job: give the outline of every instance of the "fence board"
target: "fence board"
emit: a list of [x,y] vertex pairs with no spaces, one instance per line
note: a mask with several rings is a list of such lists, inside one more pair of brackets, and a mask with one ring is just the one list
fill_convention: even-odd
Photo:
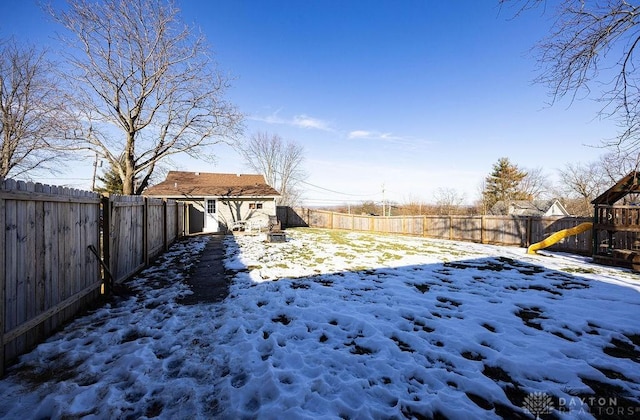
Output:
[[[22,323],[32,318],[38,314],[37,308],[36,295],[37,282],[36,275],[36,239],[37,233],[35,224],[36,212],[36,202],[28,200],[25,204],[25,236],[24,240],[25,261],[31,262],[25,266],[25,298],[24,319]],[[30,347],[37,341],[36,331],[29,331],[25,336],[25,346]],[[30,182],[26,186],[26,191],[35,192],[35,184]]]
[[154,198],[146,198],[147,218],[146,226],[147,232],[147,260],[151,259],[158,255],[164,249],[164,235],[166,230],[165,211],[165,204],[162,199]]
[[[41,201],[34,201],[34,218],[33,220],[35,232],[34,239],[34,258],[32,262],[34,266],[35,284],[33,309],[28,318],[32,318],[45,311],[46,307],[44,302],[46,277],[45,276],[44,265],[45,245],[43,224],[38,221],[44,221],[44,213],[45,202]],[[30,345],[35,345],[38,341],[45,333],[45,324],[39,323],[33,330]],[[42,184],[36,183],[34,190],[35,193],[41,194],[44,189]]]
[[178,232],[178,205],[176,201],[165,201],[165,229],[164,248],[167,249],[169,243],[173,242],[177,238]]
[[[15,308],[15,322],[14,327],[23,323],[27,320],[27,287],[28,279],[26,278],[27,268],[27,264],[20,264],[19,261],[27,261],[26,245],[27,231],[26,207],[27,201],[16,201],[16,250],[14,257],[16,260],[16,273]],[[26,346],[26,337],[22,336],[16,339],[16,347],[21,348]],[[16,187],[21,190],[25,190],[25,182],[19,181]]]
[[[44,261],[44,277],[49,280],[45,284],[45,293],[43,298],[45,308],[53,305],[54,299],[54,295],[57,291],[58,283],[58,232],[56,224],[57,218],[57,207],[56,203],[48,202],[44,202],[44,219],[43,223],[44,227],[44,248],[45,252]],[[50,318],[45,324],[45,334],[53,330],[54,326],[53,320]],[[44,189],[51,193],[51,186]]]

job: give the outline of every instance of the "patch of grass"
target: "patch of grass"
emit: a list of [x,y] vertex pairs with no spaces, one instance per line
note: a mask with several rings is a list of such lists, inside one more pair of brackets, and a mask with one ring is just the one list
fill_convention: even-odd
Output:
[[378,261],[379,263],[383,263],[389,261],[402,259],[402,256],[388,252],[384,252],[380,257],[379,255]]
[[351,260],[355,258],[353,254],[346,253],[346,252],[339,251],[334,253],[334,255],[348,260]]
[[582,274],[595,274],[599,273],[593,268],[570,267],[569,267],[559,269],[564,272]]
[[[256,268],[269,268],[287,270],[303,267],[319,273],[324,271],[324,265],[339,265],[343,269],[353,271],[365,271],[379,265],[387,265],[392,262],[398,261],[408,256],[423,255],[438,255],[438,259],[446,261],[450,260],[454,261],[478,253],[461,250],[455,245],[419,237],[408,237],[391,234],[310,228],[297,228],[289,230],[290,242],[281,246],[270,248],[258,261],[261,266]],[[356,260],[360,263],[354,268]]]

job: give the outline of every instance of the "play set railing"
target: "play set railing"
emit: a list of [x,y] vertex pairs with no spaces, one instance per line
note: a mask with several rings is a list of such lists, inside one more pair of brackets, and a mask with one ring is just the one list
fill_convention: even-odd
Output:
[[596,224],[609,228],[617,230],[640,230],[640,206],[607,206],[597,205],[595,211],[595,220]]

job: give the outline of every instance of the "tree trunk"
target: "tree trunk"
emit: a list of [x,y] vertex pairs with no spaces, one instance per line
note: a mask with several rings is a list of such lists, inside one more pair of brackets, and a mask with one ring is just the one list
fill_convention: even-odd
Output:
[[133,133],[129,133],[125,152],[124,161],[125,168],[124,172],[123,187],[123,195],[135,195],[135,178],[136,174],[135,169],[135,159],[134,152],[135,148],[134,146],[135,142]]
[[8,140],[5,140],[2,145],[2,150],[0,150],[0,177],[6,177],[9,171],[10,167],[10,154],[8,148]]

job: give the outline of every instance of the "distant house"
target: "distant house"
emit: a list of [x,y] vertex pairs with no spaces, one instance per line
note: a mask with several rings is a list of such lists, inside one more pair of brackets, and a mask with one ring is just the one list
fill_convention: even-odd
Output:
[[497,202],[492,208],[490,214],[501,215],[528,216],[571,216],[565,208],[557,199],[551,199],[549,200],[536,200],[532,201],[522,200],[517,200],[508,202],[502,201]]
[[170,171],[164,181],[145,190],[144,196],[176,199],[189,203],[189,232],[224,232],[231,229],[234,223],[240,221],[259,222],[265,226],[269,225],[269,217],[276,217],[276,198],[280,196],[279,192],[267,184],[263,176],[254,174],[236,174],[193,172]]

